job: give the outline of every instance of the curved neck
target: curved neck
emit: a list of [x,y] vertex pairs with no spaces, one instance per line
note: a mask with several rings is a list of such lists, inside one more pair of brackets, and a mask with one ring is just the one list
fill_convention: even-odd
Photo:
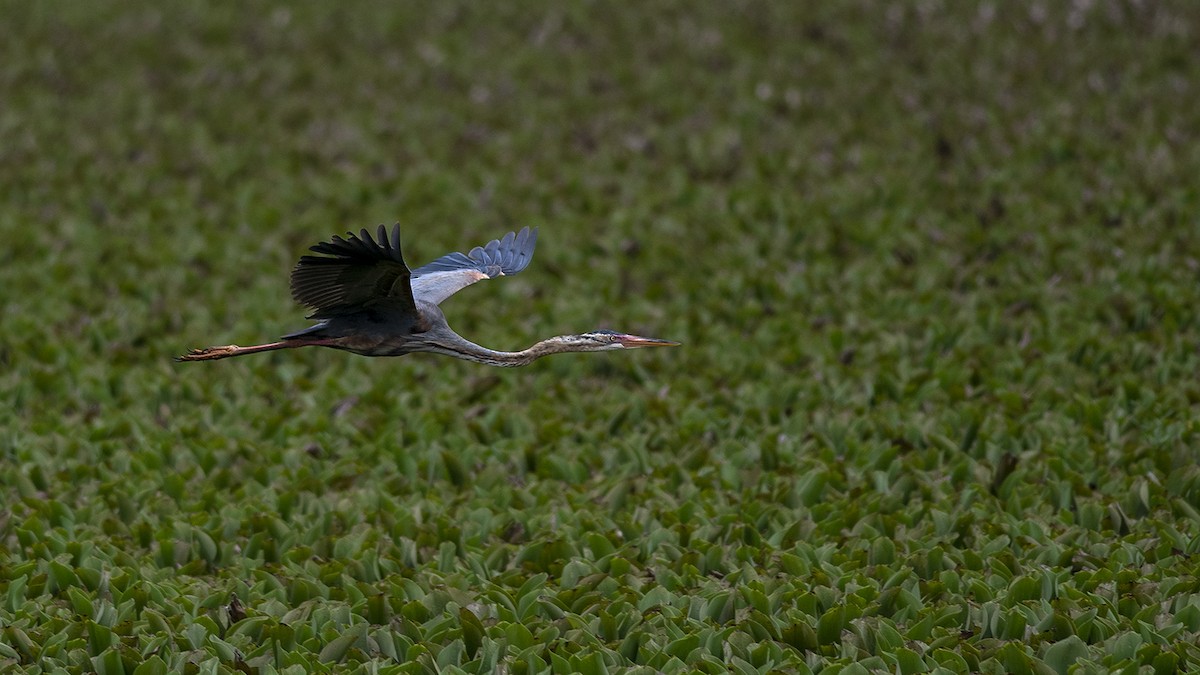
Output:
[[456,335],[457,340],[428,344],[428,350],[484,364],[503,367],[516,367],[526,365],[539,358],[550,354],[567,352],[596,351],[587,346],[567,341],[571,336],[556,336],[538,342],[526,349],[512,352],[493,350],[478,345]]

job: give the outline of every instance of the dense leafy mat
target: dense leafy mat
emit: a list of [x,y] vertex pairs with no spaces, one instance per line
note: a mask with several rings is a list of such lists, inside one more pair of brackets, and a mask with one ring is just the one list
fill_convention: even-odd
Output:
[[[6,3],[0,30],[0,501],[0,665],[36,672],[607,672],[1077,672],[1200,668],[1200,472],[1197,468],[1200,84],[1196,4],[1101,1],[1063,3],[519,3],[501,8],[462,4]],[[535,263],[520,276],[471,288],[445,305],[453,326],[486,345],[515,349],[550,334],[608,327],[684,341],[681,350],[555,357],[509,372],[431,356],[377,361],[318,349],[205,364],[171,363],[187,347],[267,339],[305,325],[287,296],[286,274],[304,247],[335,232],[399,219],[413,264],[532,223],[543,228]]]

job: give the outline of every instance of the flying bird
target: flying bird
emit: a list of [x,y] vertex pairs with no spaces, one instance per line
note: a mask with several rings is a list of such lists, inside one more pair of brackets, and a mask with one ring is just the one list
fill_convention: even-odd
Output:
[[367,356],[397,356],[417,352],[433,352],[489,365],[509,367],[523,366],[541,357],[554,353],[606,351],[650,346],[676,346],[676,342],[604,330],[547,338],[524,350],[512,352],[492,350],[466,340],[451,329],[438,305],[456,292],[478,281],[516,274],[528,267],[536,244],[538,230],[527,227],[464,253],[450,253],[410,272],[400,249],[399,224],[393,227],[390,238],[386,228],[381,224],[374,239],[366,229],[310,247],[317,255],[301,256],[291,275],[292,298],[314,311],[307,317],[318,324],[283,337],[277,342],[243,347],[231,345],[194,349],[176,359],[180,361],[213,360],[267,351],[313,346],[333,348]]

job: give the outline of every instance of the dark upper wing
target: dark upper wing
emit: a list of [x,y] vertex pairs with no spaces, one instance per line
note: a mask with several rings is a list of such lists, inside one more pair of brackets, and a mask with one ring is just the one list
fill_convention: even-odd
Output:
[[313,246],[309,250],[326,256],[304,255],[292,271],[291,282],[292,295],[297,302],[313,309],[310,319],[325,319],[374,309],[392,312],[416,312],[409,280],[410,272],[403,259],[399,240],[399,225],[394,226],[390,241],[385,226],[379,225],[376,242],[365,228],[357,235],[347,232],[348,240],[335,235],[332,240]]
[[499,240],[493,240],[484,246],[474,248],[467,254],[457,252],[448,254],[412,271],[411,287],[414,297],[437,305],[459,290],[480,280],[515,274],[526,268],[532,258],[537,238],[537,228],[532,229],[525,227],[517,233],[509,233]]

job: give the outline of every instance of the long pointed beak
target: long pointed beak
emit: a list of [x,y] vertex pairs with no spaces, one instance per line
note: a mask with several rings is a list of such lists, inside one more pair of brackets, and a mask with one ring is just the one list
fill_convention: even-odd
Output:
[[672,341],[626,334],[621,334],[615,338],[624,348],[649,347],[666,347],[679,346],[681,343]]

